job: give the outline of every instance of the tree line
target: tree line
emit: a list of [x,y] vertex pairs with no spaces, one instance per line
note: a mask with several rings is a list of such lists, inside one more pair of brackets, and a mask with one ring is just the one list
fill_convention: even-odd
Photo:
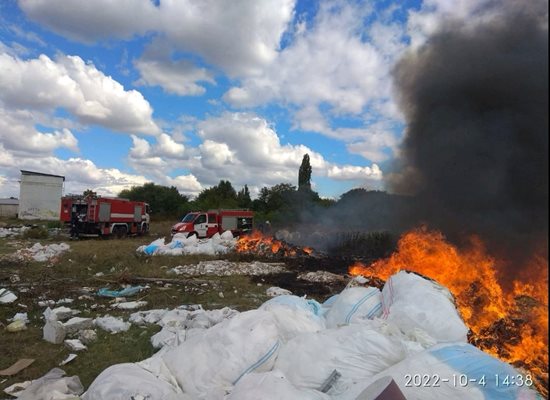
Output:
[[290,228],[305,224],[324,224],[335,228],[340,227],[344,230],[394,230],[399,227],[393,225],[395,210],[403,207],[403,198],[380,191],[370,191],[362,188],[351,190],[343,194],[336,200],[322,198],[311,188],[311,177],[312,171],[309,155],[305,154],[298,172],[298,186],[288,183],[280,183],[270,187],[262,187],[257,198],[252,199],[247,184],[237,191],[229,180],[221,180],[217,185],[204,189],[193,199],[180,193],[174,185],[170,187],[149,183],[121,191],[119,197],[150,203],[153,218],[162,219],[181,219],[187,212],[224,208],[246,208],[254,211],[256,224],[260,224],[269,221],[273,226]]

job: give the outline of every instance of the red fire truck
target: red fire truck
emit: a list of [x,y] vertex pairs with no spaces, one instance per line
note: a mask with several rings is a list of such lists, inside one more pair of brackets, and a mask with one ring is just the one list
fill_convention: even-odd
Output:
[[253,224],[254,212],[247,209],[219,209],[217,210],[210,210],[206,212],[200,211],[188,213],[181,221],[172,227],[172,235],[179,233],[183,233],[188,237],[195,235],[199,238],[210,238],[216,233],[222,233],[228,230],[232,232],[234,236],[239,236],[251,232],[253,228]]
[[149,215],[150,209],[147,203],[119,198],[115,198],[95,196],[69,196],[61,198],[61,205],[60,220],[67,223],[75,222],[77,231],[79,236],[107,236],[112,234],[118,237],[134,234],[143,234],[149,231],[150,218]]

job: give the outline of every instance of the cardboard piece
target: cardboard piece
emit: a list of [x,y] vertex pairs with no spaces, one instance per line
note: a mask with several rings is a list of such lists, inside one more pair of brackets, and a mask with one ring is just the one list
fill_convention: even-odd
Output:
[[12,365],[4,370],[0,370],[0,376],[11,376],[17,374],[17,373],[31,365],[35,360],[36,359],[20,359]]

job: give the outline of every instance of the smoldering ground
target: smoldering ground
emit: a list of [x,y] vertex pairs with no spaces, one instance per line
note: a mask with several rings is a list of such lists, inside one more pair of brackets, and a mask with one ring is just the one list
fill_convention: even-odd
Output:
[[412,210],[417,219],[441,230],[453,240],[473,234],[479,235],[493,254],[514,261],[521,261],[537,250],[546,248],[548,233],[548,48],[547,7],[533,1],[531,6],[522,1],[522,10],[511,7],[488,21],[477,25],[451,24],[430,38],[425,45],[401,59],[394,69],[394,80],[400,106],[406,118],[406,133],[401,149],[402,156],[389,182],[390,190],[415,194],[413,208],[400,211],[406,219]]

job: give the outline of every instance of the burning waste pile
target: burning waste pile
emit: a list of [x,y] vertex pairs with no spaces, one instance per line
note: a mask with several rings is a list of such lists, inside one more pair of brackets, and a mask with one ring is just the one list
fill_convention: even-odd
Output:
[[[361,285],[370,280],[357,277],[341,292],[322,303],[307,298],[290,295],[277,296],[251,311],[242,312],[226,309],[207,312],[187,309],[142,311],[131,316],[136,324],[157,323],[164,329],[151,339],[160,350],[150,358],[135,364],[128,363],[111,366],[99,375],[82,398],[88,400],[131,398],[250,400],[265,399],[333,399],[350,400],[368,398],[384,384],[395,385],[406,399],[482,399],[489,400],[542,398],[533,388],[539,388],[532,365],[518,365],[518,370],[503,360],[503,356],[486,347],[484,352],[468,342],[469,331],[474,329],[475,312],[481,321],[495,320],[489,302],[468,313],[464,310],[461,296],[453,297],[454,286],[448,288],[417,273],[405,271],[387,272],[399,268],[397,260],[413,260],[407,250],[411,237],[405,236],[398,253],[383,264],[371,268],[355,266],[352,272],[377,273],[389,272],[382,289]],[[442,255],[432,252],[422,253],[426,240],[441,238],[416,238],[418,251],[413,255],[420,260],[407,269],[412,270],[423,263],[428,266],[423,275],[427,276],[434,258]],[[542,356],[531,346],[531,358]],[[448,270],[457,277],[468,272]],[[441,270],[445,270],[444,260],[440,260]],[[459,254],[450,252],[450,259]],[[471,283],[471,276],[463,279]]]
[[292,245],[282,240],[273,239],[273,237],[264,235],[257,231],[255,231],[250,235],[239,237],[235,248],[237,252],[262,256],[283,258],[284,257],[297,257],[314,255],[313,249],[309,247],[300,247]]
[[165,243],[165,238],[161,238],[154,241],[148,245],[143,245],[137,248],[136,252],[148,255],[170,255],[175,256],[187,254],[204,254],[211,255],[224,254],[230,252],[235,246],[237,241],[229,230],[221,234],[217,233],[210,238],[206,239],[198,239],[195,235],[188,237],[184,234],[175,234],[169,243]]
[[[397,252],[387,259],[379,261],[367,266],[358,263],[350,267],[349,273],[385,280],[400,270],[407,270],[433,279],[450,290],[454,298],[460,314],[469,330],[468,341],[485,352],[528,372],[531,384],[547,397],[548,391],[548,281],[547,260],[534,255],[527,272],[530,279],[526,282],[504,277],[510,281],[510,289],[506,289],[497,278],[496,261],[487,255],[483,246],[477,239],[473,239],[470,249],[460,250],[446,242],[442,234],[421,229],[405,234],[399,242]],[[526,383],[522,382],[508,382],[510,386]],[[391,278],[384,287],[391,283]]]
[[186,237],[186,234],[175,234],[169,243],[165,243],[165,238],[161,238],[154,241],[149,244],[138,247],[136,251],[147,255],[166,255],[201,254],[214,255],[225,254],[232,251],[266,257],[276,257],[281,258],[290,257],[309,256],[314,254],[313,248],[294,246],[281,240],[277,240],[269,236],[264,236],[261,232],[255,231],[249,235],[234,237],[230,231],[226,231],[220,235],[219,233],[214,234],[211,238],[199,239],[195,236]]

